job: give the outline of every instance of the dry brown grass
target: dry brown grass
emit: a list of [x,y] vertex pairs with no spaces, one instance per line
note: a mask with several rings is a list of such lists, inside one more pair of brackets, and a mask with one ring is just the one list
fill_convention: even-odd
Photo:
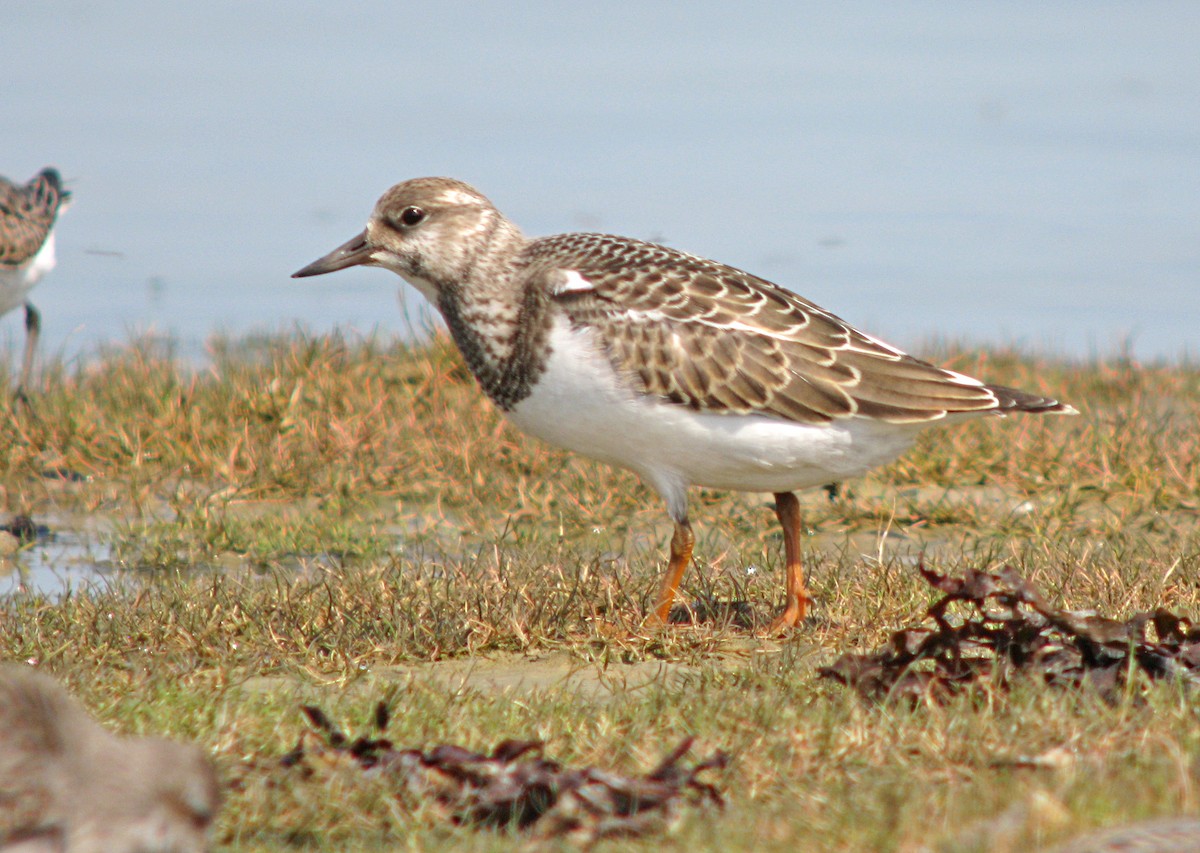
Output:
[[[728,625],[643,633],[637,619],[652,596],[669,525],[657,498],[630,475],[546,448],[505,426],[482,398],[445,339],[415,346],[297,336],[212,344],[211,366],[192,372],[152,343],[111,350],[75,370],[52,365],[31,413],[0,401],[0,502],[6,512],[102,521],[119,563],[131,569],[115,589],[54,598],[15,596],[0,602],[0,657],[36,661],[65,680],[106,723],[126,731],[159,731],[198,740],[215,752],[234,787],[219,836],[237,849],[509,848],[511,838],[442,827],[429,815],[404,813],[382,790],[341,777],[318,784],[282,775],[267,759],[288,750],[304,725],[297,706],[307,700],[336,712],[352,729],[378,697],[396,699],[396,743],[456,742],[481,749],[506,736],[546,738],[549,755],[638,771],[689,733],[736,756],[720,783],[733,795],[730,815],[689,819],[671,845],[776,849],[1027,849],[1081,827],[1141,815],[1200,811],[1194,790],[1200,731],[1192,697],[1178,686],[1158,686],[1117,707],[1032,686],[1011,695],[977,695],[943,708],[871,707],[815,677],[815,669],[845,650],[872,647],[900,626],[918,621],[931,596],[911,567],[921,549],[942,572],[1012,563],[1057,601],[1121,616],[1158,605],[1200,615],[1200,369],[1131,363],[1073,364],[1032,360],[1013,353],[945,354],[946,363],[996,382],[1053,393],[1083,410],[1080,417],[987,419],[925,434],[915,451],[829,500],[819,491],[802,498],[812,535],[805,554],[818,602],[815,620],[785,643],[760,640]],[[765,496],[695,491],[698,564],[684,580],[689,597],[745,600],[764,619],[782,590],[779,537]],[[521,669],[551,653],[569,655],[587,683],[612,686],[600,699],[563,684],[499,693],[466,677],[448,684],[436,662],[482,656]],[[1056,768],[1020,769],[1010,760],[1055,749],[1072,756]],[[621,689],[623,677],[659,661],[665,675],[635,689]]]

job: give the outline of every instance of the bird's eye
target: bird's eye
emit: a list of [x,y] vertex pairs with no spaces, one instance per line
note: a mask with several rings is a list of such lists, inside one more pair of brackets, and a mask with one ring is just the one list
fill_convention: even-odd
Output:
[[420,223],[426,217],[426,213],[422,208],[414,206],[408,206],[400,213],[400,220],[403,225],[408,226],[414,226]]

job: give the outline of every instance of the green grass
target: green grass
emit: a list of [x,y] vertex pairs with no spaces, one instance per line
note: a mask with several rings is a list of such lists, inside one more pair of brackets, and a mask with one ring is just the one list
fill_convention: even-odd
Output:
[[[1049,362],[1007,352],[943,353],[940,361],[992,381],[1052,393],[1083,410],[1079,418],[992,418],[926,433],[912,453],[845,488],[835,503],[819,491],[804,495],[807,570],[817,602],[813,621],[786,641],[763,640],[726,624],[648,632],[639,623],[655,591],[670,526],[658,498],[630,475],[552,450],[506,427],[484,401],[446,340],[411,346],[295,335],[211,344],[211,366],[189,370],[160,345],[141,343],[105,351],[78,367],[49,366],[31,412],[0,399],[0,510],[97,526],[126,572],[112,589],[57,598],[14,596],[0,602],[0,658],[35,661],[64,681],[106,725],[125,733],[154,732],[199,741],[216,756],[229,791],[215,837],[227,849],[511,849],[511,837],[442,825],[427,809],[405,810],[376,781],[340,771],[303,779],[276,766],[306,727],[298,705],[316,703],[349,729],[364,728],[374,700],[391,698],[396,715],[388,734],[398,745],[460,744],[481,750],[507,737],[545,739],[548,755],[566,762],[644,772],[685,735],[698,736],[697,751],[729,750],[735,760],[716,779],[731,801],[726,813],[690,813],[669,838],[605,843],[612,848],[871,850],[1028,850],[1091,827],[1152,815],[1199,812],[1200,726],[1195,701],[1175,684],[1139,687],[1122,706],[1029,684],[1010,694],[976,693],[945,707],[872,706],[815,673],[843,651],[873,649],[899,628],[918,622],[934,596],[912,567],[918,553],[943,573],[1013,564],[1057,602],[1118,617],[1158,606],[1200,615],[1200,370],[1186,366]],[[688,596],[746,601],[764,621],[782,597],[781,542],[767,496],[693,491],[697,562],[683,581]],[[1018,761],[1059,749],[1072,758],[1054,767],[1026,768]],[[571,678],[545,677],[547,660],[570,662]]]

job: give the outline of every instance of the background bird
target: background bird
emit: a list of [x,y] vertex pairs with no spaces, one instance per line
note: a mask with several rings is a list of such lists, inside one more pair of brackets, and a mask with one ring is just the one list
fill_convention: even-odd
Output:
[[119,738],[95,723],[55,680],[24,665],[0,664],[0,850],[4,853],[197,853],[207,849],[207,830],[218,808],[219,789],[212,763],[199,747],[157,738]]
[[45,168],[24,185],[18,185],[0,176],[0,316],[24,303],[26,336],[20,378],[17,387],[19,395],[27,388],[37,341],[40,333],[40,314],[26,297],[42,276],[55,266],[54,230],[58,216],[68,205],[71,194],[63,189],[59,174],[54,168]]

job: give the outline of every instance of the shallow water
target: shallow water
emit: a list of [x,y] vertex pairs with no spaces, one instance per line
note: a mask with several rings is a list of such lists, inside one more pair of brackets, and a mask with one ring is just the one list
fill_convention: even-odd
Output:
[[[383,271],[359,270],[297,282],[289,274],[358,231],[382,189],[420,174],[450,174],[476,183],[531,234],[598,229],[658,240],[738,265],[791,287],[877,335],[912,349],[932,337],[1016,344],[1084,356],[1127,348],[1140,358],[1200,357],[1200,50],[1200,6],[1185,1],[1144,4],[893,4],[876,0],[852,7],[759,4],[736,12],[714,2],[610,8],[540,2],[512,5],[279,2],[180,4],[65,2],[6,4],[0,57],[7,120],[0,125],[0,173],[22,179],[48,163],[60,167],[76,197],[59,230],[59,266],[34,293],[44,319],[43,351],[74,358],[148,330],[176,337],[186,355],[202,359],[205,337],[291,327],[407,334],[429,321],[422,299]],[[51,522],[55,535],[0,566],[0,594],[19,588],[50,592],[96,579],[109,557],[102,536]],[[22,320],[17,311],[0,321],[0,343],[17,353]]]
[[0,597],[14,593],[23,593],[54,598],[71,591],[105,588],[109,582],[121,582],[120,573],[114,571],[111,560],[112,552],[104,537],[94,530],[88,530],[86,522],[58,517],[38,518],[43,528],[42,534],[35,542],[13,554],[0,557]]
[[[933,336],[1021,344],[1083,356],[1112,352],[1125,340],[1139,357],[1196,355],[1200,294],[1200,57],[1200,7],[1190,3],[861,4],[854,7],[757,4],[737,10],[714,2],[610,8],[540,2],[512,5],[277,2],[178,4],[63,2],[6,5],[0,173],[23,178],[49,162],[61,168],[77,198],[60,227],[60,266],[38,289],[46,349],[70,357],[139,330],[174,334],[194,356],[208,334],[305,326],[405,334],[411,321],[396,308],[394,276],[364,269],[297,283],[287,275],[358,231],[379,192],[395,181],[423,174],[450,174],[476,183],[531,234],[590,228],[664,240],[777,280],[880,336],[910,348]],[[19,311],[1,322],[12,347],[20,336]]]
[[[165,570],[139,567],[135,549],[124,555],[129,564],[114,559],[113,531],[122,524],[116,517],[100,513],[49,514],[36,518],[39,536],[14,554],[0,555],[0,597],[15,593],[57,598],[69,592],[131,587]],[[844,569],[876,571],[885,566],[915,567],[922,558],[951,567],[979,546],[975,529],[957,524],[912,529],[859,523],[849,530],[838,524],[811,530],[804,540],[805,553],[819,564],[831,560]],[[863,496],[900,510],[910,504],[983,508],[992,515],[1022,515],[1039,511],[1033,502],[995,487],[885,489],[871,482],[853,487]],[[631,526],[622,533],[615,532],[626,520],[613,518],[613,528],[566,530],[561,535],[583,554],[594,554],[600,571],[612,571],[627,559],[664,556],[670,525]],[[479,546],[451,523],[432,530],[393,526],[395,559],[427,567],[435,578],[442,574],[438,564],[471,562],[464,550]],[[341,571],[345,560],[331,553],[284,555],[261,565],[249,556],[228,551],[187,570],[257,574],[277,572],[296,577]],[[693,571],[714,580],[722,571],[754,575],[766,570],[753,560],[736,566],[725,565],[724,555],[740,552],[739,543],[711,534],[702,521],[696,522],[702,541]],[[680,601],[706,621],[730,607],[742,607],[738,602],[710,602],[697,599]],[[229,511],[248,516],[264,510],[279,511],[277,501],[240,503]],[[803,492],[801,501],[806,508],[829,499],[821,492]],[[591,571],[586,564],[577,570]]]

